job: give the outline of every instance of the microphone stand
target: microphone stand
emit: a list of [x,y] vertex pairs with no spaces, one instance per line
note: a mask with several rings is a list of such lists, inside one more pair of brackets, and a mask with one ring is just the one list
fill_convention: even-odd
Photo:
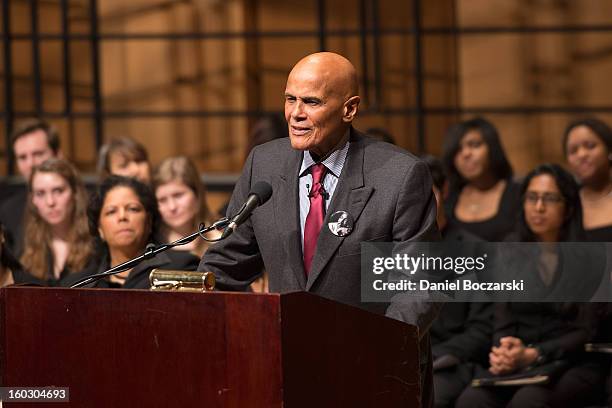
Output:
[[226,217],[224,217],[212,224],[211,226],[200,229],[194,233],[185,237],[179,239],[171,243],[162,244],[157,246],[149,244],[143,254],[137,257],[115,266],[101,273],[95,274],[82,279],[69,287],[72,288],[79,288],[95,282],[108,276],[114,275],[133,268],[134,267],[144,260],[150,259],[159,253],[163,252],[173,247],[187,244],[193,241],[198,237],[202,237],[206,233],[215,229],[219,230],[224,228],[229,224],[230,220]]

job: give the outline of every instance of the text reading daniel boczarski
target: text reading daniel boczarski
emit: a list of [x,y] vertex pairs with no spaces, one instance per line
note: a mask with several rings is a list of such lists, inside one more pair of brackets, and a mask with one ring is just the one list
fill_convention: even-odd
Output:
[[[477,257],[456,257],[426,256],[422,254],[416,257],[405,254],[398,254],[392,257],[377,257],[373,258],[372,272],[377,275],[393,271],[402,274],[414,275],[418,272],[431,272],[438,273],[453,272],[457,275],[463,275],[467,272],[479,273],[485,269],[487,254]],[[377,291],[412,291],[419,290],[462,291],[524,291],[524,280],[518,280],[514,279],[506,282],[482,282],[465,277],[459,280],[455,279],[448,279],[432,281],[422,278],[417,280],[407,279],[397,279],[386,281],[379,279],[373,280],[373,289]]]

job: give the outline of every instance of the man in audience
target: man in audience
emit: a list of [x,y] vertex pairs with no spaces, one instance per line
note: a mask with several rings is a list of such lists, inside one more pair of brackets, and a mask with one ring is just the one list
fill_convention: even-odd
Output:
[[[365,307],[360,298],[361,267],[361,242],[371,240],[395,242],[397,247],[403,248],[415,240],[436,240],[438,236],[435,219],[435,203],[431,188],[431,179],[426,166],[417,158],[398,147],[369,138],[351,127],[360,103],[357,74],[351,62],[337,54],[325,52],[310,55],[299,61],[289,74],[285,91],[285,115],[289,128],[289,138],[277,139],[254,148],[251,152],[230,201],[228,214],[236,214],[256,182],[265,181],[272,186],[274,193],[269,201],[254,211],[253,215],[228,238],[212,246],[203,257],[199,270],[214,271],[220,289],[244,290],[256,278],[264,266],[269,275],[270,292],[307,291],[344,303]],[[437,310],[433,303],[415,302],[406,311],[395,309],[392,316],[419,326],[421,339],[422,406],[431,406],[431,361],[427,330]],[[335,233],[328,225],[344,216],[349,227]]]
[[[57,157],[61,156],[59,135],[55,128],[43,120],[37,119],[28,119],[17,124],[11,136],[11,144],[17,169],[20,175],[28,182],[33,167],[52,157]],[[4,223],[7,231],[7,240],[13,252],[18,255],[21,251],[22,244],[24,211],[27,199],[27,189],[19,189],[3,202],[0,208],[0,222]]]

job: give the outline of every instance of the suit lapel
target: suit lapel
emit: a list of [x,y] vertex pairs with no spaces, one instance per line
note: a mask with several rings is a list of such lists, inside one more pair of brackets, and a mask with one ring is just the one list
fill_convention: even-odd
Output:
[[297,281],[303,290],[306,286],[306,279],[303,264],[303,257],[301,247],[301,236],[298,189],[299,183],[299,171],[302,160],[302,152],[291,150],[284,165],[278,175],[278,191],[274,194],[276,198],[274,201],[276,219],[279,224],[279,231],[281,231],[283,244],[287,255],[288,264],[287,266],[295,276]]
[[310,289],[325,267],[333,257],[344,238],[332,234],[327,226],[330,215],[337,211],[348,211],[356,224],[373,190],[372,187],[364,186],[363,166],[364,152],[363,142],[354,129],[351,129],[351,144],[335,191],[318,238],[316,250],[306,286],[306,291]]

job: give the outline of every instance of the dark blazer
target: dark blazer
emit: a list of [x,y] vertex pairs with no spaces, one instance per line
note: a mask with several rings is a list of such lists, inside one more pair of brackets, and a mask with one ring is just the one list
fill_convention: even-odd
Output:
[[[151,259],[142,262],[132,269],[122,286],[103,279],[84,287],[107,288],[142,289],[149,289],[149,275],[152,270],[156,268],[170,270],[187,270],[192,271],[196,269],[199,259],[190,253],[185,251],[175,251],[171,250],[159,253]],[[72,274],[62,280],[62,286],[70,286],[75,283],[84,278],[110,269],[109,256],[106,254],[100,257],[101,262],[91,264],[86,269],[79,273]]]
[[13,254],[18,258],[20,256],[23,249],[24,227],[24,218],[27,205],[27,188],[20,188],[13,191],[11,196],[0,203],[0,222],[4,225],[7,232],[7,240],[8,246]]
[[[386,305],[361,304],[361,242],[381,241],[396,242],[399,250],[411,241],[439,240],[436,222],[436,208],[431,179],[427,166],[413,155],[393,145],[368,138],[351,128],[349,151],[319,236],[310,274],[306,277],[303,264],[299,210],[299,174],[303,152],[292,149],[289,138],[278,139],[256,147],[251,151],[233,193],[228,210],[228,214],[235,214],[245,201],[252,186],[260,180],[272,185],[273,193],[269,201],[255,210],[250,218],[228,238],[212,246],[205,254],[198,269],[215,272],[219,289],[244,290],[257,277],[264,266],[269,275],[270,292],[308,291],[333,300],[383,313]],[[429,340],[425,333],[437,313],[437,305],[426,302],[415,302],[391,308],[386,312],[391,317],[418,325],[421,330],[421,369],[423,384],[423,406],[431,404],[431,374],[425,374],[431,367]],[[330,215],[339,210],[348,212],[354,220],[354,229],[350,235],[343,237],[333,235],[327,227]]]
[[[455,356],[463,362],[473,362],[488,366],[488,355],[491,345],[493,308],[491,303],[485,302],[453,302],[444,304],[430,330],[433,355],[435,360],[446,355]],[[474,242],[483,242],[480,238],[452,224],[448,224],[442,231],[442,240],[447,243],[456,244],[465,252],[465,245],[459,243]]]
[[[224,289],[245,289],[258,275],[264,266],[269,274],[270,292],[308,291],[344,303],[360,306],[360,243],[366,241],[391,241],[400,243],[415,240],[438,240],[435,201],[431,189],[431,179],[426,165],[409,153],[395,146],[367,138],[352,129],[348,154],[321,231],[309,276],[304,271],[299,218],[298,174],[303,152],[292,149],[288,138],[278,139],[254,148],[248,158],[232,196],[228,213],[235,214],[246,199],[252,185],[259,181],[266,181],[274,188],[271,199],[253,212],[251,218],[238,228],[229,238],[215,244],[204,255],[198,269],[213,271],[217,276],[217,287]],[[347,211],[354,219],[354,229],[350,235],[343,237],[333,235],[327,227],[328,216],[339,210]]]

